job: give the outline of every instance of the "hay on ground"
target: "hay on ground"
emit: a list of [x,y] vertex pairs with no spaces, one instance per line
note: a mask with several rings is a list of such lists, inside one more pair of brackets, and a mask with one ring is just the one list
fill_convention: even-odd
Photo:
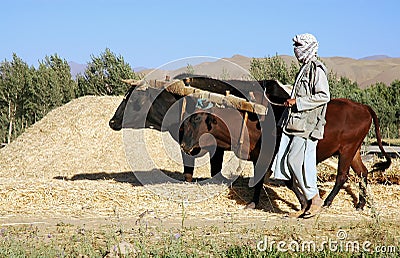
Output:
[[[82,218],[105,217],[117,214],[122,217],[137,217],[146,212],[153,212],[155,217],[162,219],[175,218],[185,215],[191,217],[213,219],[223,219],[234,214],[239,220],[267,218],[275,218],[298,207],[294,194],[284,187],[267,183],[261,197],[260,210],[244,210],[244,205],[251,199],[252,191],[247,187],[248,177],[252,175],[252,164],[247,162],[242,175],[231,187],[215,185],[208,187],[218,188],[219,193],[204,201],[186,203],[173,200],[167,196],[159,196],[153,193],[150,188],[143,187],[135,178],[125,157],[122,133],[110,130],[108,122],[123,97],[96,97],[90,96],[80,98],[52,111],[40,121],[35,124],[13,142],[0,150],[0,221],[4,222],[13,217],[63,218],[67,217]],[[373,196],[379,212],[389,218],[397,215],[400,198],[400,185],[392,185],[370,184],[369,190]],[[357,181],[349,180],[344,189],[340,191],[331,208],[323,214],[322,219],[330,220],[332,216],[357,217],[364,216],[356,212],[354,206],[355,198],[358,194]],[[156,140],[148,146],[158,168],[182,179],[183,166],[169,159],[168,155],[159,151],[160,145]],[[195,169],[195,178],[209,178],[209,164]],[[320,183],[321,191],[329,193],[334,184],[326,180]],[[400,165],[395,160],[386,175],[398,175]],[[180,184],[179,187],[186,187],[190,190],[207,192],[209,188],[202,188],[196,185]],[[146,129],[147,137],[157,139],[158,131]],[[163,184],[156,187],[169,191],[178,185]],[[335,175],[331,168],[319,167],[320,171],[326,169],[327,173]],[[366,208],[365,216],[369,215]],[[138,159],[142,158],[138,152]]]

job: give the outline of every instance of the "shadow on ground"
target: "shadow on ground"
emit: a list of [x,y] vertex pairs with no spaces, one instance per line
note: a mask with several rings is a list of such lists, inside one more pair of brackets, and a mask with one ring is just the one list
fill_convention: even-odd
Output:
[[[126,171],[124,172],[113,172],[83,173],[74,175],[70,177],[64,176],[57,176],[53,179],[68,181],[89,180],[112,180],[123,183],[128,183],[135,187],[143,186],[132,171]],[[264,189],[261,193],[260,202],[256,208],[267,212],[271,212],[281,214],[286,213],[280,209],[277,201],[284,202],[290,207],[295,210],[299,207],[297,204],[281,198],[274,189],[273,189],[264,184]],[[240,176],[229,188],[228,198],[234,200],[239,205],[246,205],[251,201],[253,194],[253,189],[248,186],[249,178]],[[165,175],[171,178],[179,181],[183,181],[183,174],[180,172],[176,172],[165,170],[161,170]],[[193,178],[193,182],[200,182],[209,178]]]
[[[294,211],[298,210],[300,206],[298,202],[292,202],[281,197],[275,189],[285,188],[286,186],[278,182],[272,183],[267,179],[264,184],[263,190],[261,191],[260,202],[256,208],[267,212],[269,212],[281,214],[286,213],[279,208],[278,202],[286,204],[291,209]],[[84,173],[73,175],[72,177],[60,176],[54,177],[54,179],[67,181],[90,180],[112,180],[123,183],[128,183],[135,187],[143,186],[132,171],[127,171],[123,172],[114,172]],[[239,176],[233,184],[229,186],[229,191],[227,198],[234,200],[239,205],[245,206],[247,204],[252,200],[254,189],[248,187],[249,177],[245,177]],[[161,170],[165,175],[180,182],[183,181],[183,176],[181,172],[177,172],[166,170]],[[351,196],[354,206],[358,203],[358,197],[352,190],[348,184],[343,190]],[[320,194],[323,198],[327,196],[331,189],[324,189],[320,188]],[[209,178],[193,178],[193,182],[199,182]],[[142,173],[147,173],[150,171],[146,171]]]

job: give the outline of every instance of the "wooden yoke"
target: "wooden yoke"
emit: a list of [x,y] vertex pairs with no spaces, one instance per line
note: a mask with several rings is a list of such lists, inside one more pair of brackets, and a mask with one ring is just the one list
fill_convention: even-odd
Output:
[[165,90],[174,94],[185,96],[189,95],[195,98],[206,99],[211,102],[216,104],[223,108],[224,107],[230,107],[239,110],[246,111],[254,113],[261,115],[265,115],[267,112],[267,107],[253,102],[250,102],[245,99],[232,95],[228,92],[224,95],[216,93],[198,89],[190,86],[184,86],[184,84],[181,80],[177,80],[165,86]]
[[[195,98],[206,99],[211,102],[217,104],[220,108],[229,107],[235,109],[249,112],[261,115],[266,115],[268,107],[260,104],[248,101],[245,99],[233,95],[232,96],[228,90],[225,95],[220,94],[203,90],[189,86],[185,86],[185,82],[181,80],[164,81],[156,80],[142,80],[136,81],[128,79],[129,80],[121,80],[133,86],[143,86],[147,84],[149,86],[160,89],[163,88],[167,91],[174,94],[182,96],[186,96],[190,95]],[[182,105],[182,109],[186,109],[186,105]],[[251,94],[252,101],[255,95]]]

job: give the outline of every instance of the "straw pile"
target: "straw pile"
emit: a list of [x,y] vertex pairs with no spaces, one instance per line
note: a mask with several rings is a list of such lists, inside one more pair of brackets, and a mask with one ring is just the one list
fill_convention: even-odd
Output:
[[[252,173],[251,163],[244,163],[243,178],[239,178],[231,188],[215,185],[210,186],[219,193],[206,200],[198,202],[172,201],[172,197],[156,195],[148,188],[142,186],[134,176],[126,160],[121,132],[115,132],[108,127],[108,122],[123,97],[93,97],[89,96],[74,100],[66,105],[54,110],[28,130],[11,144],[0,150],[0,223],[4,223],[13,218],[90,218],[107,217],[116,215],[128,218],[141,218],[142,214],[151,212],[155,216],[164,220],[180,218],[183,214],[196,219],[222,220],[234,216],[240,221],[279,218],[283,213],[291,211],[298,205],[294,195],[284,187],[267,184],[261,197],[260,210],[244,210],[244,205],[251,199],[252,191],[247,188],[248,178]],[[350,180],[345,189],[340,191],[331,208],[322,215],[322,219],[331,220],[339,215],[353,219],[371,213],[368,208],[361,215],[354,210],[354,196],[358,196],[358,189],[355,181]],[[400,199],[399,185],[380,185],[376,184],[369,187],[380,214],[391,219],[396,216]],[[161,144],[158,142],[159,132],[145,128],[146,136],[154,140],[149,144],[150,152],[158,167],[177,179],[182,179],[183,166],[169,159],[168,155],[159,149]],[[196,168],[194,176],[198,178],[209,177],[209,165],[205,164],[201,168]],[[321,184],[321,190],[329,193],[333,186],[332,181]],[[178,184],[182,188],[186,187],[203,191],[208,188],[186,184]],[[158,186],[164,189],[178,188],[174,184]],[[137,153],[137,159],[141,160],[141,153]]]

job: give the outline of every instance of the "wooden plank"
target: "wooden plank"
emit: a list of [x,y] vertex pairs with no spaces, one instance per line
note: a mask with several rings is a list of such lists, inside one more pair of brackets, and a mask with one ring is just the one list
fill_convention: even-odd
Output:
[[[372,145],[368,146],[363,146],[361,149],[362,152],[371,153],[380,153],[381,151],[377,145]],[[387,146],[383,146],[384,150],[388,153],[400,153],[400,146],[389,146],[385,145]]]
[[166,91],[182,96],[187,96],[189,95],[195,98],[206,99],[211,102],[219,105],[222,107],[229,107],[240,110],[255,113],[261,115],[266,115],[267,107],[256,103],[250,102],[243,98],[238,97],[230,94],[231,95],[225,96],[225,95],[207,91],[188,86],[182,86],[183,83],[175,82],[165,86]]

